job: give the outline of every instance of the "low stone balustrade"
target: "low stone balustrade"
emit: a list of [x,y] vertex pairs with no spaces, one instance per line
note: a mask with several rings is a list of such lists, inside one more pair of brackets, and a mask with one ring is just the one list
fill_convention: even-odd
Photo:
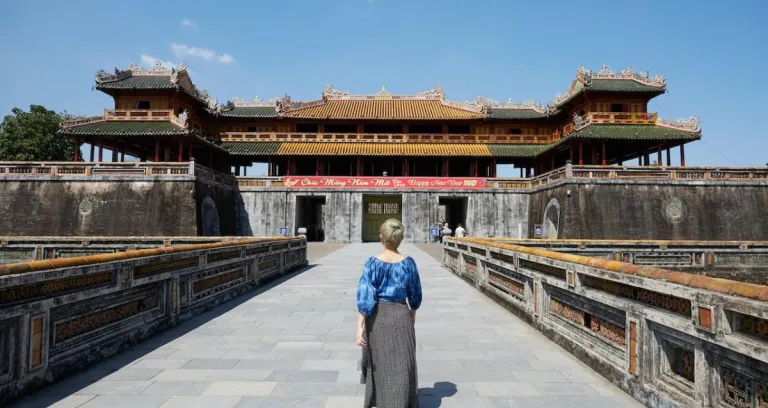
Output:
[[650,407],[768,407],[768,286],[734,281],[625,263],[617,260],[600,259],[527,247],[484,239],[447,239],[443,246],[443,265],[531,324],[641,402]]
[[176,325],[222,302],[251,290],[264,282],[306,264],[306,240],[302,237],[279,237],[246,239],[221,242],[163,247],[87,256],[64,258],[0,265],[0,406],[34,390],[65,377],[143,340],[155,333]]

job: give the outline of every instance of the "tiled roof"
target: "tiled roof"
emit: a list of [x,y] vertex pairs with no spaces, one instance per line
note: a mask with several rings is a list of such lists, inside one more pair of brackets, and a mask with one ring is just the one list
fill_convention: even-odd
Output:
[[571,138],[610,139],[643,140],[668,140],[672,139],[683,140],[697,140],[701,138],[701,134],[697,132],[691,132],[652,125],[632,125],[610,124],[593,124],[587,126],[580,130],[572,133],[566,137]]
[[168,135],[185,135],[191,132],[168,121],[160,121],[156,120],[148,121],[136,121],[132,120],[128,121],[107,120],[103,121],[92,122],[74,126],[61,128],[58,133],[62,135],[79,135],[84,136],[101,135],[124,136],[145,136]]
[[221,147],[227,150],[234,155],[275,155],[279,149],[282,143],[280,142],[222,142]]
[[610,124],[590,124],[582,129],[572,133],[554,143],[545,146],[546,148],[537,154],[548,151],[569,140],[574,139],[595,139],[618,140],[698,140],[702,137],[700,132],[692,132],[674,129],[653,125],[632,125]]
[[282,116],[294,118],[343,119],[382,119],[398,120],[421,119],[483,119],[484,114],[467,110],[444,105],[440,100],[328,100],[321,104],[284,112]]
[[515,109],[495,108],[491,108],[487,119],[535,119],[542,118],[553,115],[556,112],[549,113],[543,112],[539,112],[533,109]]
[[220,116],[224,117],[247,118],[276,118],[280,116],[274,106],[267,107],[235,107],[231,110],[221,111]]
[[172,90],[177,88],[177,85],[171,82],[171,76],[130,76],[126,78],[109,82],[98,83],[96,86],[97,89],[150,89],[154,90],[165,89]]
[[533,145],[511,144],[490,144],[488,147],[491,154],[495,157],[534,157],[539,153],[547,149],[548,145]]
[[633,80],[619,79],[593,79],[591,83],[586,88],[587,90],[594,91],[619,92],[651,92],[660,93],[664,92],[664,88],[662,87],[647,85]]

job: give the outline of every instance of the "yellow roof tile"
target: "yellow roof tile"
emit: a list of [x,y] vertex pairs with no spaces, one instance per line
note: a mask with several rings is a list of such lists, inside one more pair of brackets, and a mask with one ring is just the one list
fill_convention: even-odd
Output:
[[283,143],[276,153],[278,155],[326,155],[339,156],[343,155],[360,156],[488,156],[492,155],[487,145],[481,144],[430,144],[402,143],[392,144],[370,143],[309,143]]
[[413,119],[417,120],[430,119],[477,119],[485,117],[482,113],[444,105],[440,100],[374,100],[328,100],[319,105],[296,109],[285,112],[282,116],[298,118],[349,119],[385,119],[404,120]]

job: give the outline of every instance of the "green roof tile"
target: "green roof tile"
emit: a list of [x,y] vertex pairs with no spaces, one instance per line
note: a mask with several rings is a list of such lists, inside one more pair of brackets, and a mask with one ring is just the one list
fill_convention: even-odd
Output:
[[229,151],[233,155],[272,155],[276,154],[282,143],[280,142],[222,142],[221,147]]
[[606,139],[641,140],[697,140],[701,137],[700,133],[691,132],[652,125],[632,125],[610,124],[592,124],[578,131],[571,133],[566,137],[571,138]]
[[171,82],[170,76],[131,76],[121,80],[100,83],[96,85],[96,89],[150,89],[154,90],[161,89],[176,89],[177,85]]
[[59,129],[59,134],[64,135],[79,135],[83,136],[98,135],[125,136],[144,136],[167,135],[185,135],[191,132],[184,129],[168,121],[122,121],[108,120],[88,123]]
[[548,145],[533,145],[511,144],[490,144],[488,147],[493,157],[533,157],[548,148]]
[[517,109],[495,108],[491,108],[491,109],[488,115],[488,119],[533,119],[544,118],[550,116],[556,112],[548,113],[540,113],[535,110],[531,109]]
[[220,112],[220,116],[224,117],[247,118],[275,118],[280,116],[274,106],[268,107],[236,107],[230,110]]
[[589,86],[584,89],[594,91],[617,92],[664,92],[664,88],[655,86],[646,85],[636,81],[624,79],[625,80],[617,79],[596,79],[591,82]]

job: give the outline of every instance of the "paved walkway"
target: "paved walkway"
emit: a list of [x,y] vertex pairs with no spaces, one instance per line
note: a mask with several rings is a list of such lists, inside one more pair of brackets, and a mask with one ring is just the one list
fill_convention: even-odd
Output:
[[[365,259],[380,250],[379,244],[350,244],[323,258],[309,270],[235,300],[157,336],[88,370],[84,373],[47,389],[20,404],[24,407],[193,408],[243,407],[360,408],[364,391],[356,367],[360,352],[354,341],[356,283]],[[484,407],[607,407],[616,408],[641,406],[533,329],[440,266],[437,261],[414,246],[405,244],[402,251],[413,256],[419,265],[425,297],[416,322],[421,408]]]

